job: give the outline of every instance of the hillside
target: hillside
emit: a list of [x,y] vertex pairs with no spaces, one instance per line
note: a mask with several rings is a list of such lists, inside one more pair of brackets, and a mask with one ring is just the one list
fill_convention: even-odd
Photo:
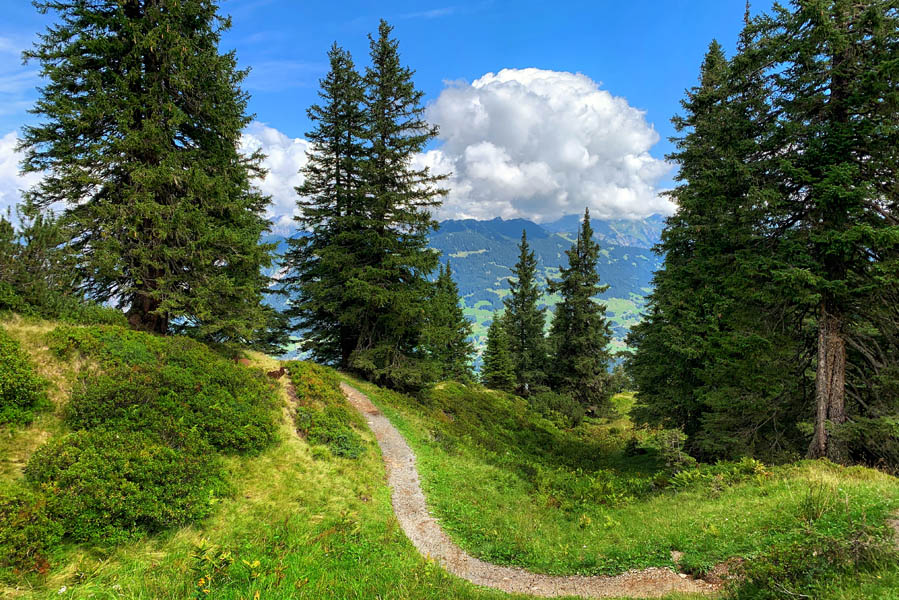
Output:
[[[324,598],[512,598],[461,582],[418,553],[397,525],[378,450],[364,418],[348,405],[338,389],[339,373],[310,363],[286,362],[290,375],[274,381],[263,374],[279,364],[264,355],[250,354],[249,366],[235,364],[227,354],[180,336],[162,338],[113,326],[79,326],[11,317],[0,323],[4,353],[16,353],[16,378],[37,376],[27,394],[46,392],[48,402],[31,403],[30,417],[2,426],[0,486],[0,596],[14,598]],[[843,468],[819,461],[772,467],[751,460],[694,466],[671,455],[664,431],[634,430],[627,416],[632,397],[616,397],[617,417],[573,422],[562,406],[537,409],[518,397],[452,383],[442,384],[416,399],[343,377],[370,397],[400,430],[414,451],[428,505],[454,540],[467,551],[490,562],[554,574],[613,574],[640,567],[670,567],[701,577],[720,576],[724,570],[748,578],[734,598],[770,598],[780,584],[822,600],[884,598],[899,585],[886,517],[899,507],[897,479],[862,467]]]
[[[559,277],[558,266],[568,266],[565,252],[570,246],[580,222],[580,215],[570,215],[559,220],[541,225],[523,219],[478,221],[471,219],[442,221],[437,231],[430,235],[430,245],[441,252],[441,262],[449,261],[462,298],[465,314],[473,323],[474,338],[478,347],[482,347],[494,311],[503,309],[502,299],[508,292],[507,280],[518,257],[518,246],[522,230],[526,230],[529,242],[538,260],[538,274],[542,279]],[[598,268],[602,282],[611,288],[600,298],[607,306],[607,313],[613,325],[613,347],[617,350],[624,349],[624,339],[630,326],[639,321],[646,294],[651,290],[653,273],[661,266],[661,258],[651,250],[659,240],[665,220],[657,214],[642,220],[592,220],[597,241],[602,245]],[[278,244],[277,252],[282,253],[286,250],[285,237],[271,236],[266,241]],[[267,301],[281,310],[286,306],[286,298],[271,295]],[[545,306],[553,307],[559,299],[556,295],[545,294]]]
[[[449,260],[465,306],[465,313],[473,321],[476,343],[483,344],[494,311],[503,308],[502,299],[508,292],[507,280],[518,257],[518,245],[523,230],[527,231],[528,241],[538,261],[538,278],[558,278],[560,266],[568,266],[565,252],[574,240],[580,217],[572,215],[545,225],[539,225],[523,219],[478,221],[472,220],[450,220],[442,222],[439,230],[431,235],[431,246],[440,250],[443,263]],[[628,328],[639,320],[645,296],[651,289],[653,273],[661,266],[661,259],[651,251],[658,241],[664,221],[656,215],[641,221],[592,221],[601,249],[598,268],[602,282],[611,286],[601,299],[607,306],[607,314],[613,323],[614,349],[622,349]],[[558,296],[546,294],[545,305],[552,307],[559,300]]]
[[[297,370],[298,398],[289,397],[286,377],[270,385],[263,372],[277,367],[276,360],[252,353],[250,366],[235,365],[230,359],[185,338],[158,338],[117,328],[78,327],[14,318],[0,322],[0,335],[8,334],[25,353],[38,376],[45,378],[52,407],[37,414],[30,424],[0,426],[0,598],[243,598],[339,598],[482,599],[511,597],[478,589],[447,575],[418,554],[396,525],[374,440],[357,415],[349,423],[335,422],[332,408],[323,423],[315,405],[334,392],[342,405],[335,378],[322,369]],[[152,448],[123,456],[96,442],[106,434],[74,432],[73,401],[84,407],[85,382],[122,367],[139,376],[118,379],[133,390],[142,373],[157,376],[168,392],[157,394],[142,387],[142,420],[163,422],[175,406],[191,403],[206,415],[185,438],[209,438],[206,473],[181,471],[180,479],[170,478],[179,463],[145,462],[163,456],[197,456],[186,443],[153,437]],[[225,378],[238,386],[262,384],[263,391],[249,408],[232,413],[227,410],[240,396],[206,393],[210,382]],[[136,435],[128,410],[108,410],[93,416],[106,422],[102,429],[126,440]],[[35,467],[47,457],[41,446],[58,448],[54,483],[49,488],[34,479]],[[359,454],[351,459],[326,440],[349,433],[359,440]],[[255,413],[266,435],[253,437],[260,445],[240,450],[238,443],[250,430]],[[153,521],[151,516],[173,510],[190,494],[182,520]],[[303,415],[316,419],[315,427],[296,432]],[[116,396],[119,409],[136,404],[127,396]],[[219,483],[213,492],[207,485],[209,475]],[[77,447],[68,443],[75,437],[88,440]],[[104,527],[116,536],[95,535]],[[178,392],[178,381],[188,386]]]

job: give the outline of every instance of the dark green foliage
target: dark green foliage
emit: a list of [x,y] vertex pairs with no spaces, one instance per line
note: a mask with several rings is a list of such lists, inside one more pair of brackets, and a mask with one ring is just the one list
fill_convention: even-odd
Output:
[[72,257],[64,245],[66,234],[60,223],[51,216],[34,213],[34,209],[19,207],[18,212],[20,231],[15,231],[8,219],[0,215],[0,311],[7,310],[25,315],[82,324],[105,324],[126,325],[127,321],[122,311],[87,300],[77,288],[77,279]]
[[261,173],[259,153],[243,156],[238,149],[240,134],[251,118],[246,113],[247,96],[239,87],[247,72],[239,70],[234,52],[219,54],[218,45],[230,22],[220,17],[213,0],[146,0],[106,1],[36,1],[39,12],[57,12],[60,18],[24,56],[39,62],[45,83],[34,109],[38,124],[23,128],[24,170],[45,175],[27,195],[28,206],[38,212],[60,202],[65,206],[60,219],[71,255],[75,257],[80,288],[98,301],[113,300],[129,311],[129,321],[137,328],[167,333],[172,324],[205,340],[251,343],[271,321],[271,311],[260,304],[269,281],[260,271],[271,263],[271,246],[259,242],[269,225],[264,212],[270,201],[255,189],[250,180]]
[[196,521],[212,512],[215,499],[227,491],[223,481],[220,459],[209,451],[187,452],[173,449],[149,434],[141,432],[96,430],[78,432],[55,438],[38,449],[30,458],[26,471],[28,481],[39,488],[48,499],[48,512],[64,526],[66,535],[77,541],[112,543]]
[[284,291],[292,298],[288,314],[297,321],[297,327],[303,338],[303,348],[319,361],[346,365],[356,345],[358,336],[354,319],[359,319],[347,293],[346,285],[353,268],[362,260],[367,249],[364,227],[367,221],[361,172],[365,155],[364,141],[366,117],[361,106],[364,95],[363,83],[349,53],[335,44],[328,53],[332,70],[319,82],[322,105],[313,105],[306,112],[316,127],[305,134],[314,147],[303,170],[304,184],[295,191],[303,197],[297,201],[301,212],[294,220],[310,234],[290,239],[284,263],[288,270],[282,281]]
[[581,423],[584,417],[585,409],[582,403],[568,395],[550,391],[543,391],[529,397],[528,401],[533,410],[547,418],[561,428],[568,428],[575,427]]
[[436,134],[436,128],[424,121],[423,93],[414,87],[411,70],[401,65],[397,41],[391,38],[391,27],[382,20],[377,37],[370,37],[371,63],[361,81],[348,54],[336,46],[330,51],[331,72],[321,81],[323,105],[310,108],[309,116],[316,126],[309,139],[320,140],[306,169],[307,183],[297,191],[306,197],[298,203],[303,215],[298,219],[309,235],[293,243],[287,259],[288,275],[285,289],[294,296],[299,330],[310,332],[305,345],[320,360],[356,370],[370,380],[401,389],[418,390],[440,375],[422,347],[426,306],[433,287],[427,276],[438,266],[438,256],[428,248],[427,234],[437,226],[430,212],[445,191],[436,186],[444,177],[411,166],[411,160]]
[[470,381],[473,377],[471,359],[475,349],[471,340],[472,324],[464,315],[460,304],[458,288],[452,277],[450,265],[448,261],[445,266],[440,266],[437,279],[434,283],[427,305],[426,321],[422,336],[422,343],[426,356],[436,366],[440,380]]
[[593,239],[593,233],[587,209],[575,243],[566,253],[569,265],[560,267],[561,275],[560,280],[548,282],[550,291],[559,293],[562,299],[556,308],[550,333],[552,355],[550,362],[549,379],[553,388],[576,399],[584,406],[597,406],[601,412],[607,412],[612,394],[609,382],[608,370],[611,357],[607,347],[611,339],[610,325],[605,315],[605,306],[595,301],[594,297],[605,292],[609,287],[600,283],[597,265],[600,247]]
[[48,514],[46,497],[27,490],[0,492],[0,567],[9,567],[22,571],[33,571],[42,572],[47,569],[47,552],[61,540],[63,533],[62,526]]
[[665,254],[664,268],[656,274],[646,320],[634,328],[627,341],[637,352],[627,362],[639,393],[633,416],[639,421],[683,430],[688,435],[688,451],[707,458],[732,458],[747,454],[775,460],[796,457],[805,441],[796,423],[806,417],[809,390],[804,372],[810,358],[805,346],[804,316],[807,305],[789,305],[783,288],[769,276],[760,257],[768,250],[753,225],[766,190],[758,188],[768,164],[759,157],[759,141],[764,131],[765,89],[747,60],[727,61],[718,43],[712,43],[703,63],[699,85],[689,90],[683,105],[687,115],[673,119],[678,132],[677,151],[669,157],[680,164],[679,185],[671,194],[679,210],[669,218],[659,250]]
[[[899,408],[890,390],[898,358],[894,341],[899,324],[894,307],[899,281],[899,220],[892,186],[899,170],[899,20],[892,2],[853,3],[842,0],[803,0],[747,23],[737,55],[728,62],[715,44],[703,64],[701,84],[688,93],[685,116],[674,121],[684,136],[677,141],[681,184],[672,194],[679,207],[664,234],[665,269],[658,275],[647,322],[636,329],[632,340],[639,350],[631,363],[643,407],[634,414],[646,420],[683,426],[692,448],[712,457],[747,453],[781,459],[806,451],[813,457],[885,463],[892,451],[886,439]],[[876,438],[866,442],[857,424],[868,420]]]
[[29,423],[33,420],[35,412],[49,408],[51,405],[45,391],[48,383],[36,374],[30,358],[15,340],[10,337],[2,327],[0,327],[0,425]]
[[510,282],[510,295],[504,299],[505,309],[504,322],[510,341],[510,348],[514,364],[517,392],[525,396],[546,383],[547,347],[544,331],[545,321],[545,308],[538,307],[541,295],[536,278],[536,258],[528,246],[526,230],[523,230],[519,250],[519,258],[512,271]]
[[616,394],[634,390],[634,383],[628,372],[624,364],[618,364],[613,368],[609,378],[609,388],[612,394]]
[[365,446],[359,435],[352,427],[356,421],[339,387],[340,381],[333,370],[310,362],[292,361],[288,365],[291,381],[295,388],[297,405],[294,419],[297,429],[307,440],[310,444],[326,446],[334,456],[356,459],[365,451]]
[[432,285],[426,278],[438,265],[438,255],[428,248],[428,233],[437,227],[430,210],[440,205],[440,196],[446,193],[436,185],[446,176],[433,176],[427,168],[416,169],[411,166],[411,158],[436,136],[437,128],[424,119],[423,92],[414,87],[411,69],[401,65],[397,41],[391,37],[392,28],[382,19],[377,37],[370,36],[370,64],[364,75],[365,94],[363,106],[367,119],[365,135],[366,149],[363,174],[366,203],[360,231],[367,239],[365,260],[352,267],[347,286],[350,303],[358,316],[354,324],[358,337],[348,364],[371,380],[400,389],[419,389],[434,377],[422,369],[421,339],[426,303]]
[[141,332],[109,327],[59,327],[50,334],[50,348],[61,354],[77,351],[100,362],[103,373],[86,375],[77,382],[66,410],[66,421],[73,429],[101,429],[151,432],[169,445],[179,448],[192,448],[197,439],[225,452],[257,453],[276,440],[277,396],[261,371],[248,369],[212,352],[205,345],[185,337],[164,338]]
[[516,382],[515,373],[515,365],[513,361],[507,328],[503,322],[503,315],[498,316],[495,314],[487,333],[486,346],[483,355],[483,365],[481,371],[481,381],[486,387],[510,392],[514,390]]

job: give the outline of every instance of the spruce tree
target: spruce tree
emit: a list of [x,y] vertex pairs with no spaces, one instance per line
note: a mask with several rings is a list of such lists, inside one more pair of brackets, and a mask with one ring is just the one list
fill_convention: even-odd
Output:
[[368,222],[361,173],[366,155],[363,139],[366,118],[361,106],[364,94],[363,82],[348,52],[334,44],[329,52],[330,70],[320,83],[321,104],[314,104],[306,112],[315,127],[305,135],[312,145],[303,170],[304,184],[297,188],[299,214],[295,219],[304,233],[289,240],[289,248],[284,260],[286,274],[282,281],[284,290],[291,299],[288,315],[297,320],[294,328],[302,334],[303,349],[311,352],[313,359],[346,367],[351,354],[357,347],[359,335],[359,308],[348,301],[347,286],[350,274],[366,260],[365,226]]
[[641,394],[637,418],[666,418],[695,429],[687,432],[709,454],[759,453],[764,448],[776,459],[806,448],[811,457],[826,456],[834,460],[895,460],[894,425],[899,408],[889,390],[897,389],[896,318],[889,302],[899,288],[899,223],[892,187],[899,164],[899,16],[889,1],[804,0],[757,19],[745,29],[737,55],[729,64],[722,60],[707,61],[700,89],[687,97],[686,135],[677,143],[682,182],[673,195],[679,206],[663,237],[666,265],[657,277],[648,319],[632,332],[638,350],[630,364]]
[[547,347],[544,331],[545,321],[545,309],[538,306],[541,296],[536,277],[537,262],[534,253],[528,245],[526,231],[523,230],[519,250],[519,259],[512,271],[510,282],[510,294],[504,300],[506,311],[504,320],[510,342],[510,347],[515,368],[516,386],[518,393],[527,396],[546,383]]
[[567,252],[568,267],[560,267],[561,276],[558,281],[548,281],[549,291],[560,293],[562,300],[557,306],[551,327],[550,335],[553,351],[551,360],[550,379],[553,389],[569,395],[585,406],[594,405],[605,409],[611,394],[608,372],[611,356],[607,348],[611,340],[611,329],[605,314],[605,306],[593,299],[608,289],[608,285],[601,285],[597,267],[600,247],[593,239],[593,231],[590,223],[589,210],[585,210],[584,218],[575,242]]
[[40,12],[55,11],[61,17],[24,56],[39,61],[46,84],[33,111],[40,123],[24,128],[25,172],[43,172],[45,176],[27,197],[40,211],[62,202],[61,222],[70,236],[70,250],[78,256],[84,291],[97,300],[111,300],[128,309],[130,322],[137,328],[166,334],[174,323],[204,338],[245,342],[256,338],[272,314],[260,301],[270,281],[260,271],[271,264],[271,246],[259,242],[269,225],[264,212],[270,201],[253,187],[251,179],[261,175],[260,154],[245,156],[238,151],[240,134],[251,118],[246,112],[247,96],[239,87],[247,72],[238,69],[234,52],[220,54],[217,47],[230,20],[220,17],[212,0],[131,0],[107,1],[56,0],[35,2]]
[[475,349],[471,340],[472,324],[465,316],[459,302],[459,294],[457,285],[452,277],[450,264],[448,260],[446,265],[440,267],[438,276],[432,288],[432,294],[428,301],[425,327],[423,334],[423,345],[428,359],[434,363],[439,378],[443,380],[469,381],[473,378],[471,360]]
[[423,93],[414,87],[413,71],[401,63],[396,40],[391,38],[392,28],[382,19],[377,37],[370,36],[371,62],[364,75],[365,93],[363,103],[366,119],[364,138],[366,149],[363,174],[365,206],[358,224],[358,234],[364,242],[364,250],[358,263],[347,272],[346,301],[352,307],[351,324],[359,335],[349,364],[373,380],[396,387],[415,388],[424,385],[421,345],[425,311],[432,284],[427,278],[438,266],[438,255],[428,247],[428,234],[438,226],[430,211],[440,205],[445,190],[437,186],[446,176],[434,176],[427,168],[415,169],[411,161],[437,133],[437,128],[424,119]]
[[802,376],[801,311],[785,310],[781,289],[759,267],[759,257],[766,253],[765,240],[757,235],[758,199],[768,192],[761,183],[766,166],[760,150],[767,107],[765,89],[749,61],[728,62],[718,42],[712,43],[704,60],[699,85],[689,90],[683,104],[685,115],[674,118],[674,126],[683,136],[675,139],[676,151],[667,158],[679,164],[678,186],[670,195],[679,208],[668,220],[659,249],[665,256],[664,268],[656,274],[647,318],[633,329],[628,341],[637,351],[628,362],[639,391],[634,418],[651,424],[682,428],[688,436],[688,449],[708,459],[752,454],[772,459],[775,452],[795,448],[800,433],[794,425],[800,418],[805,389]]
[[488,388],[512,392],[516,386],[515,367],[512,357],[509,338],[503,316],[494,314],[494,318],[488,329],[485,348],[483,354],[483,363],[481,371],[481,382]]
[[869,304],[872,289],[888,290],[899,284],[895,249],[899,246],[899,229],[895,197],[895,182],[899,176],[899,15],[894,1],[802,0],[790,9],[775,5],[772,15],[759,19],[755,44],[774,92],[768,152],[776,153],[779,159],[772,175],[781,183],[776,201],[767,205],[766,234],[777,243],[777,252],[772,258],[770,269],[801,302],[816,302],[816,334],[814,434],[808,450],[809,457],[825,457],[841,462],[848,460],[846,445],[830,435],[850,419],[846,389],[847,371],[854,366],[847,363],[847,343],[865,348],[865,337],[856,335],[855,326],[873,308]]

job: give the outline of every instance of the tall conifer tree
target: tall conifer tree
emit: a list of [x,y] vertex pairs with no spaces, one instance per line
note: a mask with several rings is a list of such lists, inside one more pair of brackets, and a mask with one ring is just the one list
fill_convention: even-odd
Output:
[[607,285],[601,285],[597,267],[600,247],[593,239],[593,231],[590,223],[589,210],[585,210],[584,218],[575,242],[567,252],[568,267],[560,267],[561,275],[559,281],[549,281],[549,291],[560,293],[562,300],[556,307],[550,334],[553,351],[549,373],[553,389],[569,394],[584,406],[593,405],[604,407],[611,396],[608,370],[611,357],[607,347],[611,339],[610,325],[605,315],[605,306],[593,298],[609,289]]
[[488,388],[512,392],[516,387],[515,366],[512,358],[509,338],[503,315],[494,314],[494,318],[488,329],[485,348],[483,354],[483,363],[481,371],[481,381]]
[[682,428],[689,436],[689,449],[707,458],[730,457],[748,453],[771,458],[775,452],[794,449],[800,434],[794,425],[801,418],[805,388],[803,374],[804,363],[801,342],[802,311],[784,310],[784,295],[759,265],[760,257],[769,252],[757,228],[759,199],[769,192],[762,183],[766,162],[760,149],[765,129],[766,91],[752,64],[743,57],[731,64],[716,41],[712,43],[702,65],[699,85],[689,90],[683,104],[685,114],[672,120],[681,137],[674,139],[677,151],[668,157],[680,165],[678,186],[670,195],[679,208],[668,220],[659,248],[665,257],[664,268],[656,274],[647,319],[633,329],[628,342],[638,350],[628,363],[640,390],[634,417],[645,422]]
[[363,104],[367,120],[364,136],[367,155],[363,172],[365,207],[359,226],[365,241],[365,251],[360,261],[348,274],[346,290],[348,303],[354,308],[354,325],[358,334],[357,343],[349,364],[374,380],[397,387],[416,387],[424,383],[418,373],[426,303],[433,285],[427,278],[438,266],[438,254],[428,248],[428,234],[438,226],[430,211],[440,205],[445,190],[438,185],[446,177],[432,175],[428,168],[415,168],[411,161],[437,133],[437,128],[424,119],[423,93],[414,86],[412,70],[402,65],[396,40],[391,37],[392,28],[382,19],[377,37],[369,36],[371,64],[364,75],[365,93]]
[[520,253],[518,261],[512,270],[513,277],[510,281],[510,295],[504,299],[506,310],[504,321],[510,341],[510,347],[515,367],[516,389],[520,394],[527,395],[546,383],[546,374],[547,346],[544,332],[545,320],[545,308],[540,308],[538,304],[541,296],[536,278],[537,260],[527,241],[526,231],[523,231],[519,249]]
[[474,347],[471,340],[472,324],[465,316],[459,302],[459,294],[457,285],[452,277],[450,264],[448,261],[445,266],[441,266],[429,300],[423,337],[423,345],[428,358],[434,364],[439,378],[445,380],[468,381],[472,380],[472,367],[471,363]]
[[240,134],[251,118],[246,112],[247,96],[239,87],[247,72],[238,69],[234,52],[220,54],[217,47],[230,20],[220,17],[213,0],[134,0],[104,1],[54,0],[35,3],[41,12],[56,11],[61,17],[24,56],[39,61],[46,84],[33,111],[41,122],[24,128],[25,170],[46,174],[27,197],[38,210],[63,202],[62,222],[71,235],[71,250],[78,255],[85,289],[96,300],[112,299],[129,308],[129,319],[135,327],[165,334],[174,322],[208,339],[246,341],[256,338],[272,313],[259,303],[269,282],[260,269],[270,265],[272,246],[259,243],[269,225],[264,212],[270,201],[253,187],[252,178],[261,175],[260,154],[242,155],[238,150]]
[[815,373],[815,431],[808,452],[811,457],[824,457],[841,462],[848,459],[846,446],[829,434],[848,421],[849,409],[846,394],[848,342],[861,347],[866,339],[855,335],[854,327],[870,309],[870,290],[897,287],[896,250],[899,244],[895,183],[899,175],[899,15],[895,1],[803,0],[794,2],[793,10],[779,6],[757,23],[758,38],[755,45],[773,88],[773,118],[769,152],[776,152],[779,159],[774,176],[781,183],[777,201],[768,205],[768,235],[780,244],[770,267],[802,301],[816,302],[817,343]]
[[363,140],[367,118],[361,107],[364,94],[363,82],[348,52],[334,44],[329,52],[330,70],[320,83],[321,104],[315,104],[306,111],[315,128],[306,134],[312,145],[307,164],[303,168],[304,184],[297,188],[299,215],[295,219],[305,233],[291,239],[285,259],[286,275],[282,280],[285,292],[292,298],[288,316],[297,319],[296,328],[302,333],[304,349],[310,351],[316,360],[346,366],[352,353],[357,348],[359,308],[348,301],[346,288],[351,272],[364,262],[366,253],[365,226],[368,222],[363,186],[362,173],[367,155]]

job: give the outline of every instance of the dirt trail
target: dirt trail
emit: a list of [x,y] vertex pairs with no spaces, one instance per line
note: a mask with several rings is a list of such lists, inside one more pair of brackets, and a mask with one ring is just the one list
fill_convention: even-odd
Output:
[[341,388],[351,404],[363,414],[375,435],[381,449],[391,490],[394,511],[403,530],[421,554],[435,560],[449,572],[475,584],[511,593],[526,594],[545,597],[570,596],[601,598],[626,596],[638,598],[656,598],[673,592],[714,594],[720,587],[661,567],[631,571],[615,576],[553,576],[533,573],[520,568],[493,565],[470,556],[452,542],[429,512],[420,485],[413,452],[399,432],[365,395],[343,382]]

